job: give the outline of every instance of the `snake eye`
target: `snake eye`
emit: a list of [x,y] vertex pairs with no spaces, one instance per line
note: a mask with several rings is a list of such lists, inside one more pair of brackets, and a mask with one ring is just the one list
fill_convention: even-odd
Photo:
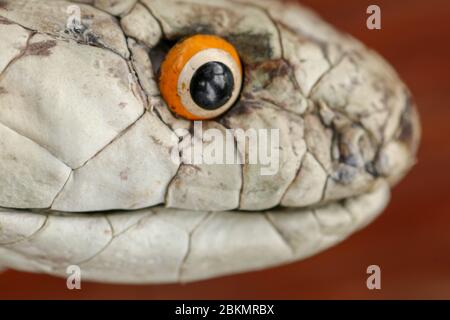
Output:
[[242,68],[239,56],[236,50],[230,43],[219,37],[208,35],[195,35],[178,43],[170,50],[161,66],[161,73],[159,81],[160,90],[164,99],[173,112],[185,118],[192,120],[203,120],[215,118],[230,109],[239,97],[242,84]]

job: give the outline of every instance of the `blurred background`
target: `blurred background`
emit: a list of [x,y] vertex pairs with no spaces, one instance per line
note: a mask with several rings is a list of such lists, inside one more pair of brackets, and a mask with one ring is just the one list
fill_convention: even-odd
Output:
[[[327,0],[303,0],[302,3],[314,9],[335,26],[353,35],[381,53],[397,70],[414,94],[422,119],[423,135],[418,164],[405,180],[394,191],[392,200],[387,210],[377,221],[342,244],[312,258],[294,264],[264,271],[227,277],[186,285],[131,286],[108,285],[82,282],[82,291],[69,291],[66,287],[65,279],[8,271],[0,273],[0,299],[112,299],[329,299],[450,299],[450,22],[450,0],[410,0],[384,1],[348,0],[343,1]],[[382,30],[367,30],[366,25],[366,8],[372,4],[380,5],[382,12]],[[379,265],[381,269],[382,290],[369,291],[366,286],[366,268],[373,264]]]

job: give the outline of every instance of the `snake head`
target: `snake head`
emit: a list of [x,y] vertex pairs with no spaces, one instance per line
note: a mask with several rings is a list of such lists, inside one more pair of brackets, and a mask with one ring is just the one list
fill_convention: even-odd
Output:
[[[390,65],[376,53],[351,37],[337,31],[309,10],[296,4],[275,1],[137,0],[88,0],[81,4],[56,0],[0,0],[0,264],[16,269],[64,275],[68,265],[79,265],[86,278],[99,281],[144,283],[189,281],[262,268],[305,258],[339,242],[371,221],[382,212],[389,199],[390,190],[414,165],[420,137],[419,118],[410,92]],[[200,121],[176,113],[161,89],[161,80],[165,75],[164,62],[177,43],[198,35],[217,36],[233,47],[239,58],[240,81],[234,81],[235,100],[222,111]],[[234,162],[211,163],[188,161],[193,140],[205,150],[211,149],[213,138],[221,136],[224,144],[230,136]],[[248,144],[249,137],[235,134],[252,130],[278,132],[271,144],[276,157],[265,163],[248,163],[254,144]],[[175,89],[168,92],[176,98],[180,94],[171,77],[167,77]],[[205,56],[206,62],[217,62],[218,55]],[[198,135],[197,127],[215,134]]]

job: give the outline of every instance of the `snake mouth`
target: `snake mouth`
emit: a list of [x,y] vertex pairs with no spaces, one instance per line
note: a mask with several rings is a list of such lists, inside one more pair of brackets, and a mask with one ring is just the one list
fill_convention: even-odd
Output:
[[0,264],[20,270],[46,273],[65,277],[66,268],[71,265],[79,265],[85,279],[115,283],[162,283],[195,281],[212,277],[255,270],[287,263],[306,258],[340,242],[351,234],[367,225],[383,211],[389,199],[390,189],[387,183],[381,180],[366,194],[312,208],[294,209],[277,209],[261,212],[203,212],[156,207],[135,211],[108,212],[87,214],[50,213],[7,210],[0,210]]

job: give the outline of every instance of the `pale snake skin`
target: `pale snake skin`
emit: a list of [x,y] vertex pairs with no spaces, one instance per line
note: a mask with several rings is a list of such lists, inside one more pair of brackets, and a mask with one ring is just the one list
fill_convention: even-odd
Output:
[[[307,9],[298,5],[266,0],[235,1],[179,0],[100,0],[71,2],[55,0],[0,0],[0,208],[0,265],[20,270],[65,276],[67,265],[80,265],[84,279],[106,282],[137,283],[160,283],[193,281],[228,274],[265,268],[306,258],[341,241],[376,218],[388,203],[391,187],[401,179],[414,163],[420,136],[419,120],[411,95],[394,70],[380,57],[349,36],[339,33]],[[259,167],[246,165],[190,165],[167,160],[178,143],[171,138],[175,128],[191,128],[191,122],[174,117],[160,97],[150,58],[163,39],[172,41],[195,33],[211,33],[227,38],[237,47],[246,68],[245,84],[239,102],[225,115],[204,124],[207,128],[279,128],[281,140],[281,161],[279,174],[267,177],[259,175]],[[81,10],[82,29],[67,29],[68,8],[77,4]]]

